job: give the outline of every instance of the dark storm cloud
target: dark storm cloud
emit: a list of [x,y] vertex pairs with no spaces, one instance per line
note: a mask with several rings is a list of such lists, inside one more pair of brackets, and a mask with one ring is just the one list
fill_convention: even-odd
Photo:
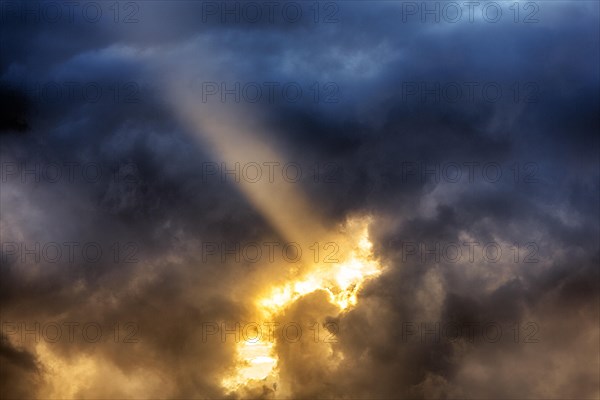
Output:
[[[193,82],[297,82],[308,92],[312,83],[336,83],[338,103],[315,102],[307,95],[297,102],[243,104],[265,120],[271,137],[282,144],[290,160],[303,163],[334,162],[336,182],[316,184],[305,178],[301,186],[332,226],[352,213],[373,213],[372,240],[387,269],[381,277],[365,286],[357,308],[337,317],[318,292],[306,297],[281,315],[282,320],[337,321],[340,332],[332,357],[344,355],[332,369],[320,346],[307,351],[293,343],[279,343],[283,376],[290,380],[294,398],[576,397],[590,398],[598,395],[597,367],[598,235],[598,87],[598,4],[540,2],[539,24],[513,24],[509,13],[498,25],[483,21],[451,23],[402,22],[402,2],[339,3],[339,22],[314,24],[307,5],[302,21],[219,22],[218,16],[205,15],[202,2],[138,2],[137,23],[114,23],[107,8],[98,24],[80,18],[54,23],[11,17],[3,20],[0,80],[2,91],[2,162],[23,165],[74,162],[100,165],[105,174],[93,182],[20,182],[20,175],[2,181],[2,242],[98,242],[108,256],[92,266],[2,263],[2,320],[7,321],[96,321],[103,326],[134,321],[140,330],[140,343],[92,346],[84,341],[55,344],[52,351],[69,360],[82,353],[106,360],[112,378],[151,375],[161,398],[223,397],[218,381],[233,358],[233,343],[212,347],[199,341],[202,321],[246,321],[249,317],[243,294],[253,283],[253,269],[236,263],[203,263],[198,252],[203,241],[262,241],[278,234],[232,185],[202,178],[203,163],[215,161],[208,145],[198,144],[166,104],[163,73],[189,69],[176,80],[194,90]],[[405,323],[499,323],[509,337],[511,324],[533,321],[541,328],[539,344],[475,341],[403,342]],[[501,243],[508,258],[496,263],[404,258],[402,243],[461,243],[467,240]],[[38,365],[33,347],[20,349],[2,341],[2,393],[31,398],[46,370]],[[473,101],[434,101],[406,95],[407,87],[441,83],[495,83],[503,89],[503,98],[493,103],[479,96]],[[406,174],[407,168],[450,164],[478,163],[476,180],[456,183]],[[111,244],[132,242],[139,246],[136,263],[109,262]],[[536,242],[538,263],[511,263],[510,244]],[[137,396],[93,381],[78,394],[99,397]],[[102,96],[94,102],[80,92],[67,93],[64,82],[99,86]],[[493,183],[481,177],[481,165],[492,162],[502,166],[502,180]],[[535,166],[535,181],[514,180],[514,164]],[[532,101],[513,101],[515,82],[536,92]],[[58,83],[60,97],[52,97],[48,82]],[[221,107],[234,113],[236,105],[226,101]]]
[[2,364],[2,372],[0,375],[0,379],[3,392],[3,395],[9,398],[22,398],[33,397],[36,395],[36,391],[39,381],[40,368],[34,355],[24,350],[17,349],[10,344],[4,334],[2,334],[2,340],[0,344],[0,356]]
[[29,105],[26,97],[17,90],[6,87],[2,87],[0,90],[2,102],[0,106],[2,110],[0,130],[2,134],[10,132],[16,132],[23,133],[28,129],[27,116]]

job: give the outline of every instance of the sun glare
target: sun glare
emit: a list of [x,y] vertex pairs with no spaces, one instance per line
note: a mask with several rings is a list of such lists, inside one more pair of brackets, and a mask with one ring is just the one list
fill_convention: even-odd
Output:
[[[340,237],[340,253],[339,261],[327,263],[316,263],[299,277],[265,291],[265,295],[256,299],[256,306],[259,313],[268,320],[280,313],[286,308],[305,295],[321,290],[328,294],[329,302],[337,306],[340,313],[356,305],[358,293],[366,280],[381,274],[381,267],[372,254],[372,244],[369,239],[368,231],[370,218],[358,218],[348,220]],[[277,356],[274,351],[274,344],[261,341],[243,341],[238,344],[237,355],[237,368],[234,375],[227,378],[223,381],[223,386],[232,392],[255,380],[277,381]]]

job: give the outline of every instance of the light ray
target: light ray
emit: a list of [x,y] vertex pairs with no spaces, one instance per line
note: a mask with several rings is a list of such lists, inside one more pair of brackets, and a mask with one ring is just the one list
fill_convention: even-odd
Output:
[[[279,180],[264,180],[251,183],[243,179],[238,182],[238,187],[256,209],[262,213],[283,238],[304,245],[311,242],[334,243],[339,249],[340,260],[331,263],[319,262],[302,268],[282,284],[265,288],[254,302],[257,314],[269,321],[303,296],[320,290],[326,292],[329,300],[341,312],[356,305],[358,293],[366,280],[376,276],[381,272],[381,267],[372,255],[372,245],[368,237],[369,218],[354,218],[347,221],[341,234],[334,229],[325,229],[320,222],[326,220],[318,215],[318,210],[310,206],[308,199],[296,184]],[[283,154],[269,137],[258,130],[254,124],[240,125],[240,120],[253,121],[242,107],[227,107],[228,114],[222,109],[198,103],[198,99],[182,90],[172,90],[171,94],[174,108],[184,123],[203,143],[211,146],[218,160],[233,165],[237,163],[274,163],[285,165]],[[272,342],[260,341],[243,341],[237,345],[236,371],[223,379],[222,384],[230,393],[256,382],[278,382],[278,358]]]

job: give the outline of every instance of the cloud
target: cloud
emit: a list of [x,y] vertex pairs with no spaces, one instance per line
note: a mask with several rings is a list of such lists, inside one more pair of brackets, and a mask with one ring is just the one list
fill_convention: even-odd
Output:
[[[134,2],[117,17],[103,4],[102,20],[92,24],[76,10],[74,23],[65,17],[57,23],[2,13],[2,56],[0,63],[2,262],[2,393],[11,398],[85,397],[120,398],[223,398],[228,396],[220,384],[235,362],[235,342],[203,341],[204,323],[247,322],[256,318],[253,300],[269,284],[282,281],[307,266],[284,261],[238,261],[231,255],[206,257],[206,242],[230,248],[237,243],[286,242],[286,235],[308,236],[307,242],[322,240],[315,226],[334,231],[348,216],[371,215],[370,238],[384,272],[364,285],[355,308],[340,313],[320,290],[305,296],[276,316],[278,322],[337,329],[334,343],[315,342],[307,329],[299,342],[277,341],[281,380],[277,389],[265,382],[238,392],[238,397],[266,398],[285,393],[291,398],[596,398],[598,394],[598,166],[598,5],[537,3],[539,24],[513,23],[513,10],[502,1],[502,22],[421,23],[418,15],[402,23],[405,3],[335,3],[335,7],[315,10],[303,3],[303,17],[296,23],[280,15],[254,23],[240,13],[240,21],[221,19],[221,2]],[[273,155],[302,169],[303,175],[291,185],[277,170],[277,185],[239,185],[225,171],[237,162],[262,161]],[[463,332],[452,340],[435,326],[478,324],[473,338]],[[264,91],[260,101],[248,101],[248,92],[223,94],[223,85]],[[43,340],[21,340],[21,321],[31,328],[37,320]],[[55,343],[48,340],[54,322],[61,326],[63,337]],[[99,261],[90,262],[84,245],[103,251]],[[228,141],[226,126],[234,130],[244,140]],[[503,333],[497,343],[485,335],[500,327]],[[63,251],[57,263],[41,249]],[[103,331],[101,341],[89,341],[96,325]],[[303,94],[293,102],[288,96],[293,86]],[[273,102],[267,97],[268,84],[275,82]],[[77,323],[72,341],[65,323]],[[66,243],[77,242],[72,261]],[[281,187],[289,188],[287,200],[280,200]],[[220,91],[206,96],[207,83]],[[250,129],[261,139],[247,140]],[[30,2],[33,12],[45,3]],[[207,176],[207,165],[219,170]],[[128,15],[139,22],[124,23]]]

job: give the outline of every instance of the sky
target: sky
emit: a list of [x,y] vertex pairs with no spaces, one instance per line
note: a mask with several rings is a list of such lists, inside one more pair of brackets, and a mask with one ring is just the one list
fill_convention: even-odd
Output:
[[256,1],[1,1],[0,6],[0,321],[0,394],[6,399],[317,399],[596,399],[600,397],[600,146],[600,7],[597,1]]

